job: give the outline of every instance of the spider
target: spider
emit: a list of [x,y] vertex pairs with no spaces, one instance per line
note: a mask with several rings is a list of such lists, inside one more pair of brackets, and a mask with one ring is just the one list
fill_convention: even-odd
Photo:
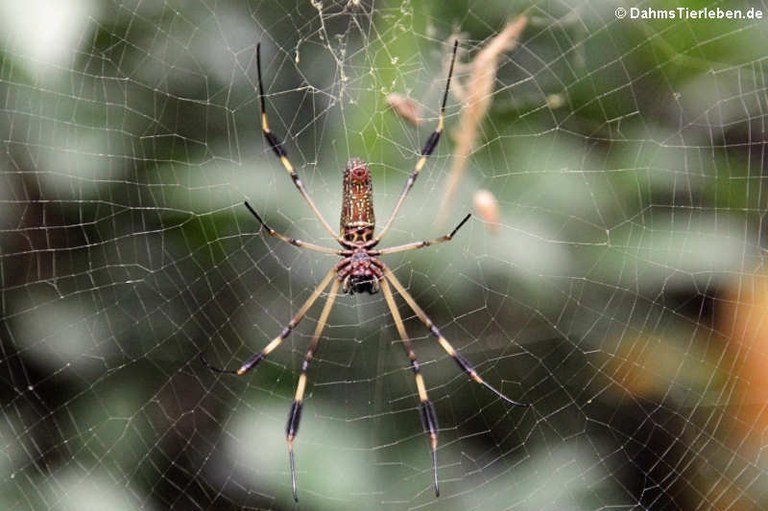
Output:
[[438,428],[434,407],[428,396],[420,366],[396,304],[392,288],[394,288],[447,353],[470,379],[486,388],[511,405],[525,407],[530,405],[512,400],[483,379],[466,359],[453,347],[379,256],[419,249],[451,240],[457,232],[472,216],[468,213],[450,233],[431,240],[418,241],[387,248],[375,248],[386,234],[428,158],[436,148],[444,128],[445,109],[457,51],[458,41],[454,44],[451,63],[443,95],[436,129],[428,138],[391,214],[378,235],[374,235],[375,220],[373,206],[372,176],[365,162],[357,158],[350,158],[343,173],[343,192],[340,225],[340,234],[336,234],[322,215],[306,190],[278,137],[269,128],[261,71],[260,43],[257,47],[257,69],[262,130],[264,138],[291,178],[296,188],[324,228],[341,245],[342,249],[333,249],[289,237],[271,228],[246,200],[244,205],[270,236],[300,248],[342,257],[340,261],[330,269],[308,298],[278,335],[261,350],[249,358],[235,371],[212,367],[203,356],[203,361],[208,368],[221,373],[244,375],[253,369],[276,349],[298,325],[329,284],[330,289],[302,364],[295,394],[288,417],[286,431],[293,499],[298,501],[297,483],[294,452],[294,443],[298,430],[307,382],[307,373],[335,300],[340,292],[346,294],[382,292],[410,363],[418,392],[423,430],[430,440],[435,497],[440,494],[437,465],[437,438]]

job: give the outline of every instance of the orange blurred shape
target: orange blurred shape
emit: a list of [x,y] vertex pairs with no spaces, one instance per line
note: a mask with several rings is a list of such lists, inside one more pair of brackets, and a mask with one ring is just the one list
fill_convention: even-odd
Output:
[[715,481],[704,495],[702,504],[708,506],[705,508],[715,511],[756,511],[759,509],[755,503],[749,501],[745,496],[743,488],[722,476],[719,480]]
[[633,336],[623,336],[613,350],[612,356],[606,360],[606,365],[604,371],[615,383],[614,391],[625,392],[633,396],[652,400],[664,395],[672,383],[674,376],[680,372],[681,361],[685,359],[685,352],[662,338],[647,334],[640,334]]
[[746,439],[748,448],[763,445],[768,427],[768,274],[758,272],[751,275],[745,274],[727,291],[724,302],[724,332],[728,340],[727,349],[733,362],[731,378],[735,391],[731,400],[730,415],[733,421],[734,432],[740,433],[739,438],[732,439],[739,444]]

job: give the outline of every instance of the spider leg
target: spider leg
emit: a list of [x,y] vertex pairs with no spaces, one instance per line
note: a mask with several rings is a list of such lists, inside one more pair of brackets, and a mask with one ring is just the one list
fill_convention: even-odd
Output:
[[310,363],[313,358],[318,346],[320,336],[325,326],[341,284],[337,278],[332,285],[314,332],[313,337],[307,350],[301,368],[301,373],[299,377],[293,402],[289,414],[286,429],[293,498],[298,503],[296,474],[293,444],[298,431],[307,379],[307,373]]
[[440,345],[453,359],[460,368],[475,382],[483,386],[508,403],[514,406],[525,407],[530,406],[530,404],[518,402],[511,399],[485,381],[462,355],[458,353],[454,347],[448,342],[435,325],[395,276],[387,266],[382,263],[384,276],[396,289],[421,321],[429,330],[431,334],[437,338]]
[[336,274],[336,269],[334,266],[326,275],[310,296],[282,330],[279,335],[270,342],[267,346],[244,362],[238,370],[227,370],[214,367],[207,361],[201,352],[200,357],[205,366],[216,372],[241,376],[247,373],[263,360],[282,343],[285,339],[300,322],[311,307]]
[[280,161],[284,168],[288,173],[299,192],[310,207],[315,215],[324,227],[336,241],[341,242],[341,237],[333,230],[328,222],[324,218],[306,190],[303,183],[289,160],[285,149],[277,136],[272,133],[269,127],[261,71],[260,42],[257,45],[257,70],[261,116],[261,121],[263,136]]
[[303,248],[323,253],[341,256],[347,255],[349,251],[327,248],[325,247],[286,236],[276,231],[268,225],[252,207],[246,200],[244,204],[249,211],[258,221],[267,232],[271,236],[290,244],[300,248]]
[[440,496],[437,466],[437,434],[438,428],[434,406],[428,397],[426,387],[420,371],[420,367],[410,340],[407,334],[401,317],[396,305],[392,291],[387,280],[383,279],[379,283],[394,321],[410,363],[416,381],[421,407],[422,426],[425,433],[429,436],[432,455],[433,477],[435,496]]
[[429,137],[422,150],[419,158],[412,172],[408,178],[399,198],[389,218],[380,232],[374,239],[369,242],[371,246],[377,244],[386,234],[409,192],[413,186],[420,172],[437,145],[444,129],[445,109],[452,76],[457,52],[458,40],[454,43],[453,53],[445,89],[443,96],[436,129]]
[[427,247],[452,240],[457,231],[468,221],[472,214],[467,214],[464,218],[450,233],[434,239],[419,241],[372,251],[374,255],[378,256],[407,251],[424,248]]

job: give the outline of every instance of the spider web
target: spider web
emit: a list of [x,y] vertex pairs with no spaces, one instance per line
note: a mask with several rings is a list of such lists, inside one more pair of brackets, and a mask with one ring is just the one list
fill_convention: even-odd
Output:
[[[293,509],[284,428],[302,358],[320,314],[319,302],[280,348],[246,378],[212,373],[197,358],[201,351],[216,366],[234,368],[277,335],[337,258],[303,251],[266,236],[242,204],[247,199],[273,227],[295,238],[334,246],[261,137],[256,89],[256,44],[260,41],[270,121],[323,215],[335,226],[341,196],[341,169],[350,157],[365,157],[372,169],[379,226],[384,224],[436,120],[453,38],[461,40],[458,64],[447,111],[446,135],[424,169],[382,247],[437,237],[471,210],[476,213],[449,244],[385,257],[386,261],[443,333],[488,382],[531,408],[511,408],[463,375],[399,297],[398,303],[415,346],[440,425],[438,457],[442,496],[433,497],[429,448],[419,422],[418,392],[382,295],[339,296],[313,362],[296,451],[300,505],[308,509],[765,509],[768,301],[764,234],[766,109],[765,22],[759,20],[617,19],[617,3],[401,2],[71,1],[36,0],[0,3],[0,222],[1,334],[0,507],[8,509]],[[444,217],[439,215],[474,57],[519,14],[528,19],[517,48],[498,54],[489,110],[479,124],[476,146]],[[391,93],[405,94],[423,107],[423,123],[414,127],[385,106]],[[499,204],[498,226],[472,204],[478,189],[491,190]],[[768,16],[765,3],[730,5],[714,2],[694,8],[757,10]]]

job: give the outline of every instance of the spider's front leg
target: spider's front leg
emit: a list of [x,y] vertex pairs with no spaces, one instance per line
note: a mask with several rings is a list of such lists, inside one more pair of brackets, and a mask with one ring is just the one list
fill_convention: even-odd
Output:
[[277,231],[268,225],[248,202],[246,200],[244,204],[248,210],[256,219],[267,232],[270,236],[297,247],[312,250],[318,252],[342,256],[346,255],[350,252],[347,250],[332,249],[321,246],[294,238],[291,238]]
[[285,170],[291,178],[296,188],[304,200],[310,207],[317,218],[329,234],[338,242],[342,241],[341,237],[332,229],[327,221],[323,216],[307,191],[302,181],[288,157],[287,152],[279,139],[271,130],[269,125],[261,71],[261,43],[258,43],[256,51],[257,63],[257,70],[259,98],[261,113],[261,123],[262,133],[266,141],[277,157]]
[[443,94],[441,105],[436,128],[428,138],[421,151],[420,156],[407,180],[401,193],[388,219],[379,233],[372,241],[371,246],[378,244],[391,227],[393,222],[415,182],[419,174],[425,165],[429,157],[436,148],[444,130],[446,105],[456,58],[458,45],[458,40],[456,40],[453,47],[453,52],[450,66],[445,88]]

